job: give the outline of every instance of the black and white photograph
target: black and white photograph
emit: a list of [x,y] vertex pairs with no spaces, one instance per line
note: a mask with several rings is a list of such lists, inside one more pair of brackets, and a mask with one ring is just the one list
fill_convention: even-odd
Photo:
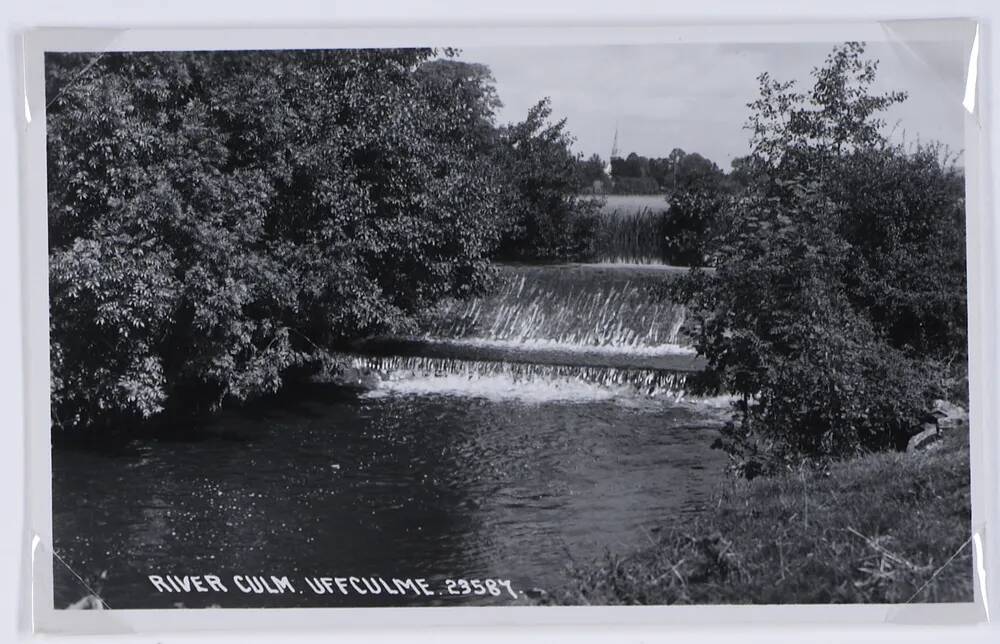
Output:
[[863,41],[847,37],[820,41],[624,42],[301,48],[46,51],[44,58],[52,591],[54,610],[697,605],[969,604],[976,597],[970,481],[969,291],[967,257],[966,92],[971,44],[955,40]]

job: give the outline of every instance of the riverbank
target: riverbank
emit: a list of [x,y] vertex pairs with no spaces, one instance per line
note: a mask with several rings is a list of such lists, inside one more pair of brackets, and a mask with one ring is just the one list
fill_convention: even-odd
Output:
[[553,595],[551,602],[571,604],[783,603],[794,597],[795,603],[883,603],[971,601],[973,595],[970,532],[970,500],[968,431],[961,427],[924,452],[872,454],[834,465],[825,473],[805,471],[791,475],[728,483],[711,508],[683,525],[666,526],[650,547],[625,557],[609,556],[592,568],[576,571],[576,584]]

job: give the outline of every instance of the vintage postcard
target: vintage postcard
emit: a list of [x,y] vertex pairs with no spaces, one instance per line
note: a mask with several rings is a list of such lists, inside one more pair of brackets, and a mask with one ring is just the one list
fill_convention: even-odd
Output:
[[974,21],[803,28],[671,28],[217,32],[40,32],[29,37],[27,89],[34,196],[29,211],[33,452],[38,608],[52,625],[82,624],[79,609],[99,609],[118,625],[143,615],[209,624],[229,609],[423,608],[444,622],[461,609],[503,608],[542,616],[569,606],[672,607],[742,605],[872,606],[880,618],[919,603],[921,615],[980,615],[975,511],[976,363],[976,270],[986,250],[975,237],[979,164]]

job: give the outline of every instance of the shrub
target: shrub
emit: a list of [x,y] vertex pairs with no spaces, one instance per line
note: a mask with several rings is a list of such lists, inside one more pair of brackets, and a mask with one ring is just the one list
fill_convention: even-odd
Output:
[[813,185],[784,185],[789,195],[782,199],[753,195],[742,198],[729,214],[728,230],[716,248],[717,270],[680,281],[680,298],[697,304],[694,317],[699,321],[696,347],[708,358],[709,369],[726,389],[740,396],[736,420],[728,427],[720,444],[733,456],[736,470],[748,476],[792,465],[806,458],[834,458],[897,445],[906,438],[933,394],[929,372],[903,352],[886,344],[865,316],[853,308],[838,277],[850,270],[851,247],[836,233],[840,210]]
[[745,478],[791,470],[804,461],[821,464],[828,460],[852,457],[868,452],[902,447],[922,420],[937,391],[932,371],[927,366],[878,341],[869,330],[848,324],[844,329],[826,324],[791,353],[757,356],[768,371],[767,381],[757,396],[744,398],[739,404],[740,419],[726,424],[719,445],[731,455],[735,472]]
[[727,196],[716,190],[693,189],[677,192],[669,198],[669,209],[663,218],[659,236],[663,241],[663,256],[667,263],[679,266],[705,266],[709,260],[709,252],[711,241],[717,234],[719,215]]
[[853,306],[864,310],[878,328],[885,330],[887,340],[894,346],[919,352],[940,360],[962,360],[966,345],[966,282],[964,200],[964,173],[939,145],[922,145],[911,151],[887,144],[855,151],[838,159],[825,184],[825,192],[850,215],[842,219],[841,234],[852,246],[852,271],[844,277]]

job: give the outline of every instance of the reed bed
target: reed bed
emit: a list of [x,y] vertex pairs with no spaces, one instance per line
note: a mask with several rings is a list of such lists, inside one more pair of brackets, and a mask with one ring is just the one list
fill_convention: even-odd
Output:
[[594,261],[602,262],[643,263],[664,263],[663,223],[667,214],[665,210],[643,206],[638,209],[623,211],[618,209],[611,211],[602,211],[598,217],[596,236],[594,248]]

